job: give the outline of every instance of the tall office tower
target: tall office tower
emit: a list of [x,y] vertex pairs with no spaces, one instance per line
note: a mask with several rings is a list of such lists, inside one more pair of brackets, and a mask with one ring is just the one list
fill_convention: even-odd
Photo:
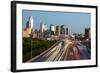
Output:
[[29,25],[32,30],[33,27],[33,17],[31,15],[29,18]]
[[66,28],[66,33],[64,34],[68,35],[68,28]]
[[44,31],[47,31],[48,30],[47,25],[48,24],[44,24]]
[[55,33],[55,27],[52,23],[50,26],[50,31],[51,35],[54,35]]
[[90,28],[85,28],[85,38],[90,38],[91,37],[90,34]]
[[55,34],[59,36],[60,34],[60,26],[56,26]]
[[23,37],[30,37],[32,33],[33,27],[33,17],[31,16],[29,16],[29,18],[26,24],[26,26],[23,32],[22,33]]
[[61,34],[65,34],[65,30],[64,25],[61,25]]
[[89,31],[89,38],[91,38],[91,28]]
[[40,24],[40,32],[44,33],[42,32],[47,31],[47,25],[42,22]]
[[42,21],[40,24],[40,32],[43,32],[43,29],[44,25]]

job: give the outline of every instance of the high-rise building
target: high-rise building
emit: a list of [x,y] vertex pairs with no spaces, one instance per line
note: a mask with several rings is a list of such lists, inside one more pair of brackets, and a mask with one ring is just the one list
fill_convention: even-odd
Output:
[[60,35],[60,26],[56,26],[55,34],[58,35]]
[[47,25],[42,22],[41,24],[40,22],[40,32],[44,33],[42,32],[47,31]]
[[29,18],[26,24],[26,26],[22,33],[22,36],[25,37],[30,37],[33,31],[33,17],[31,16],[29,16]]
[[50,26],[50,31],[51,35],[54,35],[55,33],[55,27],[52,23]]
[[90,28],[85,28],[85,38],[90,38]]
[[30,16],[29,19],[29,25],[32,30],[33,27],[33,16]]
[[66,33],[64,34],[68,35],[68,28],[66,28]]
[[64,25],[61,25],[61,34],[65,34],[65,30]]
[[41,22],[40,25],[40,29],[39,36],[41,39],[45,39],[47,37],[48,33],[48,31],[47,24],[46,24],[43,22]]
[[44,31],[47,31],[48,30],[47,25],[48,24],[44,24]]
[[40,32],[43,32],[44,24],[42,21],[40,24]]

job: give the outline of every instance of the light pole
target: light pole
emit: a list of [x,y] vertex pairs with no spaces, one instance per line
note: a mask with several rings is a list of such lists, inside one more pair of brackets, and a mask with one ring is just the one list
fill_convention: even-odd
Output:
[[31,36],[30,34],[31,42],[31,59],[32,57],[32,42],[33,34],[31,29]]
[[31,59],[32,57],[32,44],[33,32],[33,16],[29,16],[29,25],[31,26],[29,26],[31,29],[30,37],[31,41]]

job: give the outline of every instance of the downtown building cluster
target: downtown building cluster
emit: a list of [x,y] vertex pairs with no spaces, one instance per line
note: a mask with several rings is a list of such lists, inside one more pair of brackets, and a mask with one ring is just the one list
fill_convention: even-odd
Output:
[[50,24],[50,26],[49,26],[43,22],[40,23],[40,25],[39,27],[38,25],[39,29],[35,29],[33,25],[34,21],[33,22],[33,17],[31,16],[29,16],[29,20],[27,21],[26,26],[22,33],[22,36],[25,38],[31,38],[29,37],[34,38],[35,38],[47,40],[58,40],[63,39],[70,36],[71,38],[80,39],[86,39],[91,38],[90,29],[91,28],[85,28],[84,33],[85,34],[81,33],[76,32],[78,33],[74,33],[71,35],[67,32],[69,32],[68,27],[65,27],[65,25],[61,25],[57,24],[59,25],[55,24]]
[[[39,29],[34,29],[34,26],[33,26],[33,17],[31,16],[29,17],[29,20],[27,21],[25,29],[23,30],[22,35],[24,38],[30,38],[31,37],[32,38],[46,39],[46,40],[59,40],[59,39],[63,39],[67,37],[68,34],[68,28],[67,27],[65,28],[65,26],[63,25],[50,24],[50,26],[47,25],[48,25],[43,22],[40,23],[40,28]],[[34,29],[34,30],[33,30]]]

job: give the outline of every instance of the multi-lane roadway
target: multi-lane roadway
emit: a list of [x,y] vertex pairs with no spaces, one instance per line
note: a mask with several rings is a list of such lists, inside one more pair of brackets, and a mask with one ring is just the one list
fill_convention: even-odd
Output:
[[87,48],[85,47],[87,46],[85,46],[79,42],[77,44],[76,41],[69,40],[67,39],[63,39],[65,40],[61,40],[57,43],[55,44],[57,45],[55,45],[42,53],[39,55],[27,61],[28,62],[37,62],[52,61],[60,61],[73,60],[77,60],[90,59],[91,55]]

